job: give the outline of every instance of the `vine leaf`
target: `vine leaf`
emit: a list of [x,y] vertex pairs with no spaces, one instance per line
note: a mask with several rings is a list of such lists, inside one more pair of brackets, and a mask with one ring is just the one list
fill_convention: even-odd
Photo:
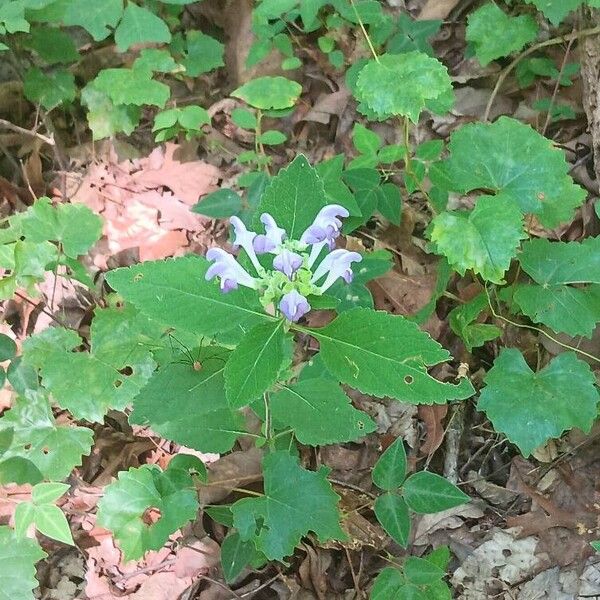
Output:
[[315,446],[353,441],[375,431],[376,425],[369,415],[353,407],[348,397],[334,380],[323,379],[308,379],[283,388],[270,396],[270,405],[272,417],[278,428],[292,427],[296,437],[302,444]]
[[292,339],[284,333],[284,320],[279,320],[256,326],[247,333],[232,353],[224,369],[226,395],[231,408],[240,408],[256,400],[276,382],[279,372],[291,362],[292,354]]
[[[193,480],[185,470],[169,468],[164,472],[154,465],[144,465],[139,468],[131,468],[127,471],[120,472],[117,480],[106,487],[104,495],[98,504],[98,524],[110,530],[118,541],[123,553],[125,561],[140,558],[147,550],[159,550],[170,536],[187,522],[195,518],[199,506]],[[158,519],[153,523],[152,512]]]
[[503,194],[496,196],[479,196],[474,209],[468,213],[463,211],[445,211],[434,218],[430,235],[438,253],[444,254],[452,267],[463,276],[469,268],[486,280],[501,284],[520,243],[526,236],[523,226],[523,217],[517,205],[511,197]]
[[37,483],[41,477],[30,478],[38,473],[47,479],[60,480],[69,476],[73,468],[81,463],[81,457],[90,453],[93,440],[93,432],[89,428],[56,424],[46,397],[40,392],[28,391],[25,396],[17,399],[10,410],[6,411],[0,419],[0,432],[13,431],[11,442],[0,458],[0,480],[4,483],[10,482],[25,483]]
[[530,4],[534,4],[554,26],[558,26],[567,15],[578,8],[585,0],[525,0]]
[[600,237],[592,237],[581,242],[555,243],[545,239],[535,239],[524,244],[519,259],[523,270],[534,280],[535,284],[515,284],[514,300],[523,312],[535,322],[542,323],[559,332],[563,332],[573,336],[582,335],[590,338],[600,317]]
[[596,417],[599,394],[594,384],[595,379],[590,367],[571,352],[561,353],[539,372],[533,372],[517,348],[503,349],[485,378],[486,387],[482,391],[477,407],[484,411],[497,431],[503,432],[509,440],[517,445],[524,456],[528,456],[537,448],[552,438],[558,437],[565,431],[576,427],[588,433]]
[[123,4],[122,0],[104,0],[100,2],[90,4],[88,0],[71,0],[67,3],[63,19],[63,24],[69,26],[80,26],[88,31],[95,41],[101,41],[110,35],[112,29],[116,27],[122,17],[123,11]]
[[217,336],[221,340],[234,343],[242,338],[245,332],[256,325],[274,320],[263,309],[254,291],[246,288],[223,294],[215,282],[206,282],[204,277],[210,263],[203,257],[189,255],[181,258],[149,262],[109,272],[106,277],[109,285],[146,315],[167,326],[200,335]]
[[402,547],[406,547],[408,543],[411,526],[409,511],[407,504],[403,498],[391,492],[387,492],[376,499],[374,506],[374,511],[377,519],[388,535]]
[[255,546],[270,560],[281,560],[286,556],[291,555],[303,536],[312,530],[322,542],[332,539],[346,539],[345,535],[339,524],[340,515],[338,509],[339,496],[334,492],[326,478],[329,470],[323,466],[316,473],[301,468],[298,459],[284,451],[276,451],[265,456],[262,462],[264,477],[265,497],[255,498],[246,498],[238,501],[231,507],[234,517],[234,525],[243,541],[254,541]]
[[255,78],[251,80],[239,87],[231,93],[231,96],[243,100],[252,107],[265,110],[279,110],[293,107],[302,92],[302,86],[296,82],[281,76],[273,77],[269,76]]
[[[523,47],[536,39],[538,32],[538,26],[534,18],[529,15],[525,15],[514,17],[508,15],[494,3],[490,2],[469,14],[466,32],[466,40],[473,45],[476,57],[483,66],[498,58],[508,56],[523,49]],[[503,35],[498,35],[499,31],[503,31]]]
[[403,496],[410,509],[419,514],[430,514],[443,511],[460,505],[469,502],[470,498],[456,486],[442,476],[426,471],[420,471],[407,478],[402,487]]
[[[76,332],[61,328],[51,328],[27,339],[23,345],[26,363],[39,369],[43,384],[50,392],[58,405],[70,411],[77,418],[100,423],[109,409],[123,410],[150,378],[156,366],[147,345],[157,337],[155,326],[145,317],[136,313],[132,306],[122,309],[105,309],[97,311],[91,327],[91,348],[89,353],[71,351],[82,343]],[[67,377],[64,373],[77,373],[77,377]]]
[[115,32],[115,41],[119,52],[124,52],[134,45],[137,44],[153,42],[158,43],[167,43],[171,41],[171,35],[167,24],[159,17],[147,9],[139,6],[128,0],[121,21]]
[[[228,350],[211,348],[211,355],[202,361],[201,369],[196,371],[191,364],[169,364],[161,368],[156,372],[134,400],[134,409],[129,419],[130,423],[148,426],[156,433],[175,442],[203,452],[224,453],[231,449],[243,427],[243,420],[239,414],[231,409],[225,397],[223,372]],[[168,388],[169,398],[165,402],[165,392]]]
[[462,379],[459,384],[442,383],[429,375],[426,368],[451,359],[450,354],[414,323],[401,316],[392,315],[382,311],[372,311],[368,309],[357,308],[344,312],[324,328],[308,330],[321,344],[321,356],[328,370],[341,381],[365,393],[380,397],[389,396],[405,402],[424,404],[442,403],[454,399],[464,399],[473,395],[473,387],[467,379]]
[[265,212],[271,214],[279,226],[285,229],[290,239],[299,239],[303,232],[311,225],[320,209],[327,204],[323,183],[315,170],[303,155],[299,155],[286,168],[281,170],[271,181],[264,193],[256,211],[255,224],[255,229],[263,229],[258,217]]
[[35,578],[36,572],[35,563],[47,556],[37,542],[26,537],[18,537],[10,527],[0,525],[0,560],[2,567],[0,574],[0,600],[29,600],[33,599],[32,590],[39,585]]
[[418,50],[401,54],[384,54],[377,59],[369,61],[360,71],[356,86],[356,98],[380,119],[385,119],[398,115],[408,117],[413,123],[417,124],[421,111],[425,108],[428,101],[434,101],[452,93],[452,85],[446,67],[438,60]]
[[372,471],[372,479],[376,486],[383,490],[388,491],[394,490],[400,487],[406,476],[407,470],[407,458],[403,438],[397,438],[385,451],[378,459]]
[[551,141],[542,136],[530,127],[508,117],[502,117],[491,124],[476,123],[466,125],[452,134],[449,146],[451,157],[442,163],[437,173],[433,168],[431,172],[432,180],[443,188],[462,193],[483,189],[505,194],[513,198],[523,213],[535,213],[545,226],[554,227],[571,219],[574,211],[585,200],[585,191],[574,183],[568,174],[569,168],[562,151],[552,145]]

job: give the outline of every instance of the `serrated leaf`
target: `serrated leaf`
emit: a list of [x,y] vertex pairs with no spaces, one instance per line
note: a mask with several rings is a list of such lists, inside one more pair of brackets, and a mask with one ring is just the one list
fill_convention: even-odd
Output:
[[[600,317],[600,237],[592,237],[581,242],[555,243],[545,239],[532,240],[524,244],[519,259],[523,270],[534,280],[535,284],[519,284],[515,286],[514,300],[524,313],[536,322],[545,324],[558,332],[563,332],[573,336],[580,335],[590,337]],[[580,284],[591,284],[584,287]]]
[[62,245],[62,250],[68,257],[75,258],[86,253],[101,236],[102,220],[87,207],[79,204],[59,204],[54,208],[49,198],[40,198],[29,208],[20,221],[23,233],[29,241],[38,243],[49,240],[58,242]]
[[242,198],[233,190],[226,188],[222,188],[205,196],[196,204],[191,208],[192,212],[215,218],[228,218],[229,216],[236,215],[242,210],[243,206]]
[[30,28],[29,23],[24,14],[25,4],[23,1],[5,1],[0,7],[0,32],[3,33],[29,32]]
[[525,0],[530,4],[535,5],[554,26],[558,26],[567,15],[578,8],[582,4],[584,0]]
[[460,505],[470,501],[470,497],[445,478],[433,473],[425,471],[421,471],[408,477],[404,483],[402,489],[403,496],[410,509],[419,514],[430,514],[443,511]]
[[[43,384],[51,393],[55,402],[72,413],[78,419],[101,422],[108,409],[123,410],[150,378],[156,366],[147,345],[158,333],[146,318],[128,307],[124,309],[111,309],[97,310],[91,329],[91,352],[75,352],[71,350],[81,344],[81,339],[73,331],[59,328],[48,329],[37,335],[29,337],[24,344],[24,352],[27,362],[39,369]],[[78,373],[78,378],[65,377],[65,372]]]
[[537,448],[552,438],[558,437],[565,431],[576,427],[588,433],[596,417],[599,394],[594,384],[595,379],[590,367],[571,352],[561,353],[539,372],[533,372],[527,364],[522,354],[516,348],[503,349],[485,378],[486,386],[479,397],[478,408],[484,411],[497,431],[504,433],[510,441],[517,445],[524,456],[528,456]]
[[41,104],[45,109],[50,110],[65,102],[70,102],[74,100],[76,96],[76,89],[74,77],[71,73],[63,69],[57,70],[49,75],[44,73],[35,66],[26,72],[23,83],[23,91],[26,97],[33,102]]
[[98,87],[94,80],[81,90],[81,101],[88,109],[87,117],[89,126],[92,131],[94,140],[110,137],[117,133],[123,132],[128,135],[132,133],[139,122],[141,114],[140,107],[132,105],[115,105],[106,91]]
[[34,519],[36,528],[42,534],[50,538],[69,545],[74,545],[74,543],[68,522],[65,515],[60,508],[52,504],[46,504],[35,507],[35,515]]
[[171,35],[167,24],[159,17],[144,7],[139,6],[128,0],[122,18],[115,32],[115,41],[119,52],[124,52],[134,45],[138,44],[151,42],[160,43],[167,43],[171,41]]
[[79,59],[79,53],[71,36],[65,31],[56,28],[41,26],[37,26],[31,30],[23,44],[32,49],[49,65],[74,62]]
[[446,67],[438,60],[418,51],[401,54],[384,54],[377,60],[372,60],[360,71],[357,82],[356,98],[363,103],[381,120],[398,115],[405,116],[417,123],[421,112],[425,107],[428,101],[436,99],[452,91],[452,85]]
[[517,205],[510,196],[501,193],[497,196],[479,196],[474,209],[467,213],[463,211],[446,211],[434,217],[430,235],[438,253],[445,255],[451,266],[463,276],[467,270],[472,270],[486,280],[495,283],[503,283],[503,277],[516,253],[521,240],[527,237],[523,227],[523,217]]
[[36,572],[35,564],[47,556],[36,541],[23,537],[17,537],[9,527],[0,526],[0,562],[2,566],[0,573],[0,600],[33,600],[32,590],[39,585],[35,578]]
[[[142,467],[120,472],[117,480],[106,487],[104,495],[98,504],[97,520],[99,525],[108,529],[112,532],[122,549],[125,561],[140,558],[147,550],[159,550],[167,540],[169,536],[195,517],[199,506],[197,496],[192,479],[187,473],[178,469],[168,469],[164,472],[155,466],[143,465]],[[143,521],[144,515],[148,509],[156,509],[159,513],[159,519],[150,525]]]
[[407,470],[407,458],[403,439],[399,437],[392,443],[378,459],[372,471],[372,479],[376,486],[383,490],[388,491],[396,489],[400,487],[406,476]]
[[285,229],[290,239],[299,239],[303,232],[311,225],[320,209],[325,206],[327,202],[323,188],[323,184],[316,171],[303,155],[298,155],[286,168],[281,170],[271,181],[264,193],[255,214],[255,228],[262,229],[259,217],[264,212],[271,214],[279,226]]
[[[169,364],[159,369],[134,400],[134,409],[129,419],[131,423],[148,426],[154,431],[167,439],[203,452],[225,453],[232,448],[238,436],[243,430],[243,419],[229,407],[225,395],[223,373],[227,351],[211,349],[208,357],[202,360],[201,370],[197,371],[190,364]],[[165,389],[169,389],[169,398],[165,402]]]
[[408,544],[411,526],[410,517],[408,507],[404,499],[395,494],[389,492],[377,497],[373,508],[378,521],[389,536],[404,549]]
[[[41,393],[28,392],[25,397],[17,399],[10,410],[6,411],[0,419],[0,430],[13,429],[14,436],[10,446],[2,456],[3,461],[0,465],[0,473],[5,469],[4,463],[11,459],[19,459],[20,464],[12,464],[11,473],[15,475],[15,467],[21,473],[35,474],[35,470],[27,466],[27,461],[33,464],[46,479],[61,480],[70,474],[74,466],[81,464],[81,456],[89,454],[93,438],[93,432],[88,428],[63,425],[58,425],[54,419],[47,400]],[[9,482],[3,474],[2,479],[4,483]]]
[[231,408],[239,408],[249,404],[263,395],[275,382],[280,371],[292,360],[292,339],[284,333],[285,320],[281,319],[257,326],[247,332],[229,358],[224,370],[226,395]]
[[345,312],[324,328],[310,330],[311,334],[320,342],[322,358],[330,372],[343,382],[363,392],[380,397],[389,396],[405,402],[424,404],[443,403],[452,399],[465,399],[473,394],[473,389],[469,381],[463,378],[459,384],[442,383],[428,374],[427,367],[449,360],[451,355],[415,324],[402,317],[379,311],[358,308]]
[[46,483],[40,483],[34,486],[32,490],[32,502],[35,504],[46,504],[54,502],[68,491],[71,485],[55,482],[48,482]]
[[405,575],[408,581],[416,585],[420,586],[429,584],[441,579],[445,576],[445,571],[426,559],[413,556],[408,556],[403,565]]
[[246,103],[255,108],[268,110],[273,109],[283,109],[293,107],[298,99],[302,91],[302,86],[296,82],[281,76],[272,77],[267,76],[253,79],[238,88],[231,93],[231,96],[244,100]]
[[186,70],[186,75],[190,77],[196,77],[204,73],[207,73],[219,67],[224,66],[224,52],[225,46],[220,42],[214,38],[199,31],[188,31],[186,35],[186,54],[183,60],[181,61]]
[[226,582],[233,582],[241,573],[254,557],[256,554],[256,550],[252,541],[243,541],[237,532],[227,534],[221,545],[221,562]]
[[202,257],[189,255],[182,258],[150,262],[109,272],[106,277],[109,285],[146,315],[165,325],[195,334],[211,336],[218,335],[219,339],[234,342],[240,340],[246,331],[256,325],[272,321],[273,317],[266,314],[258,300],[256,292],[249,289],[239,289],[224,295],[215,282],[206,282],[204,277],[209,265],[208,261]]
[[164,83],[151,79],[151,75],[147,71],[135,69],[119,68],[102,69],[97,77],[85,87],[93,86],[93,88],[105,91],[112,102],[116,105],[133,105],[137,106],[154,105],[163,108],[170,96],[170,88]]
[[[514,17],[508,15],[494,3],[490,2],[469,14],[467,21],[466,40],[472,44],[475,50],[475,55],[483,66],[498,58],[508,56],[523,49],[523,47],[536,39],[538,31],[538,26],[534,18],[529,15],[525,15]],[[503,31],[503,35],[498,35],[499,31]]]
[[91,34],[95,41],[101,41],[110,35],[112,29],[116,27],[120,20],[123,13],[123,4],[122,0],[104,0],[90,4],[89,0],[71,0],[66,4],[66,8],[62,19],[64,24],[68,26],[78,25],[84,28]]
[[452,134],[449,146],[451,157],[442,164],[452,190],[461,193],[484,189],[509,195],[516,201],[523,213],[535,213],[545,226],[554,227],[560,223],[570,220],[574,211],[585,199],[585,193],[568,175],[569,167],[562,151],[554,147],[551,142],[528,126],[508,117],[501,117],[492,124],[479,123],[466,125]]
[[134,62],[132,67],[136,70],[143,71],[149,74],[154,72],[169,73],[174,71],[179,67],[168,50],[155,48],[145,48],[142,49],[138,58]]
[[232,505],[235,526],[238,530],[242,540],[247,541],[253,540],[257,549],[265,554],[269,560],[281,560],[292,553],[303,536],[313,531],[322,542],[332,539],[345,539],[345,535],[339,524],[338,497],[327,480],[328,469],[323,467],[317,472],[308,471],[299,466],[298,459],[284,451],[276,451],[265,456],[262,462],[264,477],[264,498],[245,498]]
[[389,600],[393,598],[403,599],[404,598],[401,594],[401,590],[404,586],[406,581],[403,575],[398,569],[391,567],[386,567],[377,575],[370,593],[370,600]]
[[322,379],[309,379],[281,388],[283,389],[270,395],[270,407],[273,420],[280,428],[291,427],[298,441],[304,444],[313,446],[353,441],[375,431],[376,425],[367,414],[354,408],[351,404],[350,400],[335,381]]

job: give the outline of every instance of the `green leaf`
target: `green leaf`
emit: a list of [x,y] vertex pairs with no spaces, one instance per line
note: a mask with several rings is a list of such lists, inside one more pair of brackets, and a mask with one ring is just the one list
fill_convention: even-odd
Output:
[[588,433],[596,417],[599,394],[594,384],[595,379],[590,367],[571,352],[561,353],[539,372],[533,372],[527,364],[522,354],[516,348],[503,349],[485,378],[486,386],[479,397],[478,408],[484,411],[497,431],[504,433],[510,441],[518,446],[523,455],[527,456],[550,439],[558,437],[565,431],[576,427]]
[[69,258],[75,258],[86,253],[101,236],[102,226],[102,219],[85,206],[80,204],[59,204],[54,208],[49,198],[40,198],[25,214],[21,221],[22,231],[29,241],[38,243],[48,240],[59,242],[62,246],[62,250]]
[[40,482],[44,477],[40,470],[36,467],[34,463],[24,458],[18,456],[14,456],[0,461],[0,484],[11,483],[22,484],[26,483],[33,484]]
[[429,584],[441,579],[445,576],[445,571],[441,569],[431,562],[426,559],[413,556],[410,556],[406,558],[403,566],[405,575],[408,581],[419,586]]
[[283,133],[279,131],[275,130],[264,131],[258,138],[258,141],[266,145],[278,145],[283,143],[287,140],[287,136]]
[[310,333],[320,342],[322,357],[328,369],[341,381],[365,393],[380,397],[389,396],[405,402],[424,404],[442,403],[452,399],[464,399],[474,394],[470,381],[463,379],[456,385],[441,382],[428,375],[427,367],[450,360],[450,354],[416,325],[401,316],[395,316],[384,312],[358,308],[343,313],[327,326],[319,329],[311,329]]
[[23,91],[25,95],[30,101],[41,104],[45,109],[50,110],[65,102],[70,102],[74,100],[76,96],[76,89],[74,77],[70,72],[60,69],[49,75],[45,74],[35,66],[26,72],[23,83]]
[[359,168],[361,169],[349,169],[343,172],[342,177],[344,182],[346,182],[355,194],[356,201],[360,210],[361,217],[351,217],[345,220],[343,228],[344,232],[352,231],[367,222],[377,208],[380,197],[380,177],[379,172],[375,169]]
[[406,582],[404,576],[398,569],[391,567],[386,567],[377,575],[370,593],[370,600],[388,600],[395,598],[404,600],[406,597],[401,595],[401,590],[404,586]]
[[407,469],[407,459],[403,439],[399,437],[392,443],[378,459],[372,471],[372,479],[376,486],[385,491],[390,491],[399,488],[406,477]]
[[582,4],[584,0],[525,0],[530,4],[534,4],[538,10],[542,12],[546,18],[548,18],[554,26],[558,26],[567,15],[578,8]]
[[376,430],[376,425],[367,414],[354,408],[348,397],[334,380],[316,379],[308,379],[283,388],[270,396],[270,405],[272,418],[279,428],[292,427],[298,441],[304,444],[313,446],[354,441]]
[[596,552],[600,552],[600,540],[596,540],[598,541],[594,541],[590,542],[590,544],[594,549]]
[[471,352],[474,347],[482,346],[485,342],[493,340],[502,335],[502,331],[498,326],[478,322],[474,322],[484,310],[489,309],[486,293],[480,293],[470,301],[455,308],[450,312],[448,321],[453,332],[462,339],[468,351]]
[[[472,44],[475,50],[475,54],[481,64],[485,66],[495,59],[508,56],[523,49],[523,47],[536,39],[538,31],[538,26],[534,18],[529,15],[514,17],[508,15],[494,3],[490,2],[469,14],[467,21],[466,40]],[[503,35],[498,35],[499,31],[503,31]]]
[[239,127],[250,130],[255,130],[257,126],[257,119],[254,113],[246,109],[240,108],[235,108],[231,113],[231,118],[234,123]]
[[[201,370],[195,370],[192,365],[180,364],[169,364],[159,369],[134,400],[134,409],[129,419],[132,424],[148,426],[156,433],[177,443],[205,452],[225,453],[232,448],[238,436],[243,430],[243,418],[229,407],[225,395],[223,373],[227,352],[222,349],[211,349],[210,354],[202,361]],[[169,389],[169,399],[165,402],[165,389]]]
[[71,545],[75,545],[72,536],[68,522],[64,514],[60,508],[52,504],[46,504],[35,507],[35,515],[34,519],[37,530],[44,535],[60,542]]
[[3,34],[6,32],[10,33],[23,32],[29,32],[30,28],[29,23],[24,14],[25,4],[23,1],[4,1],[2,5],[0,5],[0,33]]
[[[73,468],[81,463],[81,456],[89,454],[93,438],[93,432],[88,428],[56,424],[47,400],[40,392],[28,392],[25,397],[17,398],[10,410],[6,411],[0,419],[0,432],[10,428],[15,432],[10,446],[2,456],[4,462],[0,463],[1,478],[4,483],[18,479],[8,479],[7,475],[22,477],[33,483],[37,483],[26,478],[30,476],[35,476],[38,470],[47,479],[60,480],[69,476]],[[6,465],[9,459],[19,459],[10,465]],[[4,472],[9,467],[9,473]]]
[[355,123],[352,134],[352,139],[354,146],[360,154],[371,156],[376,155],[378,150],[381,148],[382,144],[381,140],[377,134],[371,131],[361,124],[359,123]]
[[14,516],[14,524],[15,532],[18,537],[26,537],[28,528],[34,523],[36,508],[31,502],[21,502],[15,507]]
[[[168,469],[163,472],[156,466],[144,465],[139,468],[120,472],[117,480],[106,487],[104,495],[98,504],[97,520],[99,525],[108,529],[114,534],[123,552],[125,561],[141,558],[146,551],[160,549],[167,540],[169,536],[195,517],[199,506],[192,478],[180,469]],[[159,514],[158,520],[150,525],[143,521],[143,517],[148,509],[155,509]]]
[[284,333],[285,320],[278,320],[253,327],[243,338],[231,355],[224,369],[226,396],[232,408],[240,408],[259,398],[276,382],[279,373],[292,359],[292,339]]
[[24,41],[25,46],[32,49],[49,65],[76,62],[79,58],[79,53],[71,36],[65,31],[51,27],[37,26],[32,29],[30,34]]
[[377,498],[374,504],[374,511],[378,521],[389,536],[403,548],[407,547],[409,539],[411,524],[408,507],[404,499],[393,493],[387,492]]
[[234,517],[234,523],[243,541],[253,540],[257,549],[265,554],[269,560],[280,560],[293,553],[295,547],[308,532],[314,532],[321,542],[333,539],[345,539],[345,535],[339,524],[340,517],[337,505],[340,498],[332,489],[326,478],[329,470],[323,466],[316,472],[307,471],[300,466],[297,458],[284,451],[276,451],[265,456],[262,462],[264,477],[264,497],[256,498],[244,498],[231,506]]
[[49,482],[47,483],[40,483],[34,486],[32,490],[32,502],[38,505],[52,503],[62,496],[70,489],[70,485],[56,482]]
[[112,102],[117,105],[133,105],[137,106],[148,105],[153,105],[163,108],[170,96],[170,89],[166,84],[153,80],[147,71],[123,68],[102,69],[98,75],[86,88],[92,85],[94,89],[104,90]]
[[354,196],[342,179],[345,159],[344,155],[339,154],[315,166],[317,173],[322,180],[327,201],[328,204],[339,204],[345,207],[349,212],[351,216],[356,217],[360,216],[361,212]]
[[[77,418],[100,423],[109,409],[123,410],[150,378],[156,366],[147,345],[153,340],[157,333],[146,317],[138,314],[130,306],[124,309],[97,309],[91,328],[91,352],[72,352],[82,341],[73,331],[59,328],[48,329],[37,335],[29,337],[24,344],[24,352],[27,362],[40,370],[43,384],[52,394],[54,401],[60,406],[70,411]],[[65,377],[65,372],[78,373],[78,378]]]
[[18,537],[14,534],[13,530],[6,526],[0,526],[0,562],[2,566],[0,573],[0,600],[29,600],[33,598],[32,590],[39,585],[35,578],[36,572],[35,563],[47,556],[36,541],[23,537]]
[[402,488],[403,496],[410,509],[419,514],[429,514],[443,511],[460,505],[469,502],[470,498],[457,487],[446,479],[436,474],[425,471],[420,471],[407,478]]
[[196,456],[188,454],[183,454],[179,453],[170,460],[168,467],[172,470],[175,469],[179,469],[191,475],[196,475],[202,483],[208,483],[208,473],[205,464]]
[[[591,337],[597,322],[600,321],[600,237],[592,237],[581,242],[555,243],[545,239],[531,240],[523,245],[523,249],[519,257],[522,269],[534,280],[536,284],[519,284],[515,286],[514,300],[524,313],[536,322],[540,322],[559,332],[565,332],[572,336],[581,335]],[[581,284],[593,284],[584,287]]]
[[8,336],[4,334],[0,334],[0,362],[11,360],[16,356],[17,348],[16,344],[13,339]]
[[78,25],[84,28],[91,34],[95,41],[99,41],[104,39],[110,35],[112,29],[116,27],[120,20],[123,13],[123,4],[122,0],[105,0],[90,4],[89,0],[70,0],[67,4],[63,19],[63,24],[69,26]]
[[264,193],[255,214],[255,226],[258,230],[262,226],[258,217],[265,211],[272,215],[278,225],[286,230],[290,239],[299,239],[302,234],[313,222],[319,210],[327,204],[322,182],[314,169],[303,155],[298,155],[286,168],[281,170],[271,181]]
[[202,257],[189,255],[181,258],[150,262],[110,272],[106,276],[109,285],[146,315],[169,327],[201,335],[213,336],[218,335],[219,339],[234,342],[240,340],[246,331],[258,324],[273,321],[273,317],[265,314],[255,292],[249,289],[240,289],[224,295],[215,282],[206,282],[204,277],[210,263]]
[[186,33],[186,47],[187,51],[184,59],[181,61],[186,70],[186,75],[190,77],[196,77],[204,73],[207,73],[219,67],[224,66],[224,46],[221,42],[202,32],[193,30]]
[[138,58],[134,61],[133,66],[134,70],[144,71],[150,75],[154,72],[169,73],[177,70],[178,66],[168,50],[155,48],[143,48]]
[[128,0],[121,20],[115,32],[115,41],[119,52],[124,52],[134,45],[138,44],[151,42],[160,43],[167,43],[171,41],[171,35],[167,24],[159,17],[147,9],[139,6]]
[[267,76],[254,79],[244,84],[232,92],[231,96],[241,99],[254,108],[263,109],[283,109],[293,107],[298,99],[302,91],[302,86],[296,82],[280,76],[273,77]]
[[394,54],[404,53],[417,50],[433,56],[434,52],[429,41],[439,30],[443,22],[442,20],[416,20],[407,14],[401,13],[398,17],[397,22],[398,32],[390,38],[387,44],[387,52]]
[[416,123],[428,100],[435,100],[452,91],[452,85],[446,67],[438,60],[418,51],[401,54],[384,54],[377,60],[370,60],[358,75],[356,96],[359,102],[363,103],[380,119],[386,119],[395,115],[406,116]]
[[252,541],[243,541],[237,532],[230,533],[225,538],[221,545],[221,562],[226,582],[232,582],[237,578],[256,555],[256,550]]
[[546,227],[553,227],[571,219],[574,211],[585,199],[585,191],[575,184],[568,175],[569,167],[562,151],[552,145],[551,141],[542,136],[530,127],[508,117],[501,117],[492,124],[479,123],[466,125],[452,134],[449,146],[451,157],[442,164],[450,181],[452,191],[464,193],[479,189],[491,190],[496,193],[504,192],[515,200],[523,213],[535,213]]
[[516,203],[510,196],[500,194],[496,196],[479,196],[474,209],[468,213],[456,211],[445,211],[434,218],[430,235],[438,253],[444,254],[452,267],[463,276],[469,268],[482,276],[483,280],[504,284],[503,277],[516,253],[521,240],[527,237],[523,227],[523,217]]
[[261,0],[257,7],[253,10],[255,15],[267,19],[277,19],[294,8],[299,4],[299,0]]
[[132,105],[115,105],[106,91],[99,87],[96,81],[91,81],[81,92],[81,101],[88,109],[87,117],[89,126],[93,133],[93,139],[96,140],[114,136],[117,133],[123,132],[128,135],[132,133],[139,122],[141,114],[140,107]]
[[380,213],[391,222],[396,225],[400,225],[401,219],[402,200],[400,194],[399,188],[394,183],[383,183],[378,189],[378,201],[377,208]]
[[222,188],[205,196],[196,204],[191,208],[192,212],[215,218],[227,218],[232,215],[236,215],[243,209],[243,202],[241,197],[237,193],[230,189],[226,188]]

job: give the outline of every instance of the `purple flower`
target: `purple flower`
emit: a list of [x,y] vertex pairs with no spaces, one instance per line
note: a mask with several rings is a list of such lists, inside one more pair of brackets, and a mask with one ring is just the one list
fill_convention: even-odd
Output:
[[331,249],[333,246],[333,242],[340,234],[342,223],[338,217],[346,218],[350,214],[342,205],[333,204],[326,206],[320,210],[312,224],[306,230],[301,236],[300,241],[309,245],[316,244],[327,241]]
[[253,242],[257,236],[256,232],[249,231],[241,220],[236,216],[231,216],[230,222],[234,229],[235,236],[234,243],[234,248],[242,247],[245,251],[258,273],[262,273],[263,269],[259,262],[254,249]]
[[351,265],[354,262],[361,262],[362,256],[356,252],[351,252],[344,249],[338,249],[333,251],[324,258],[314,273],[311,282],[315,283],[325,275],[327,276],[323,284],[320,288],[320,292],[325,292],[340,276],[348,283],[352,282],[353,276]]
[[296,322],[310,310],[310,305],[305,297],[295,290],[292,290],[283,296],[279,304],[279,308],[281,311],[289,321]]
[[257,280],[250,275],[236,260],[232,255],[220,248],[210,248],[206,254],[207,260],[215,262],[208,268],[205,277],[206,281],[218,276],[220,279],[220,287],[222,292],[226,293],[235,289],[240,285],[256,289],[257,285]]
[[273,217],[268,213],[263,213],[260,218],[260,221],[265,225],[265,234],[258,234],[254,240],[254,248],[257,254],[263,254],[275,250],[282,242],[286,235],[286,231],[282,228],[278,227]]
[[283,273],[290,279],[292,279],[293,274],[299,269],[303,262],[303,258],[298,254],[287,249],[283,249],[273,260],[273,267],[277,270]]

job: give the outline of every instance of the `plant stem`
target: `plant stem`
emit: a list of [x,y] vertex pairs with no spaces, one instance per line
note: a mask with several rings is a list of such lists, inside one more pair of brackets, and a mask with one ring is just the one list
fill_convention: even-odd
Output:
[[373,56],[376,62],[380,62],[379,57],[376,51],[368,33],[361,18],[355,5],[354,0],[350,0],[351,5],[364,37]]

